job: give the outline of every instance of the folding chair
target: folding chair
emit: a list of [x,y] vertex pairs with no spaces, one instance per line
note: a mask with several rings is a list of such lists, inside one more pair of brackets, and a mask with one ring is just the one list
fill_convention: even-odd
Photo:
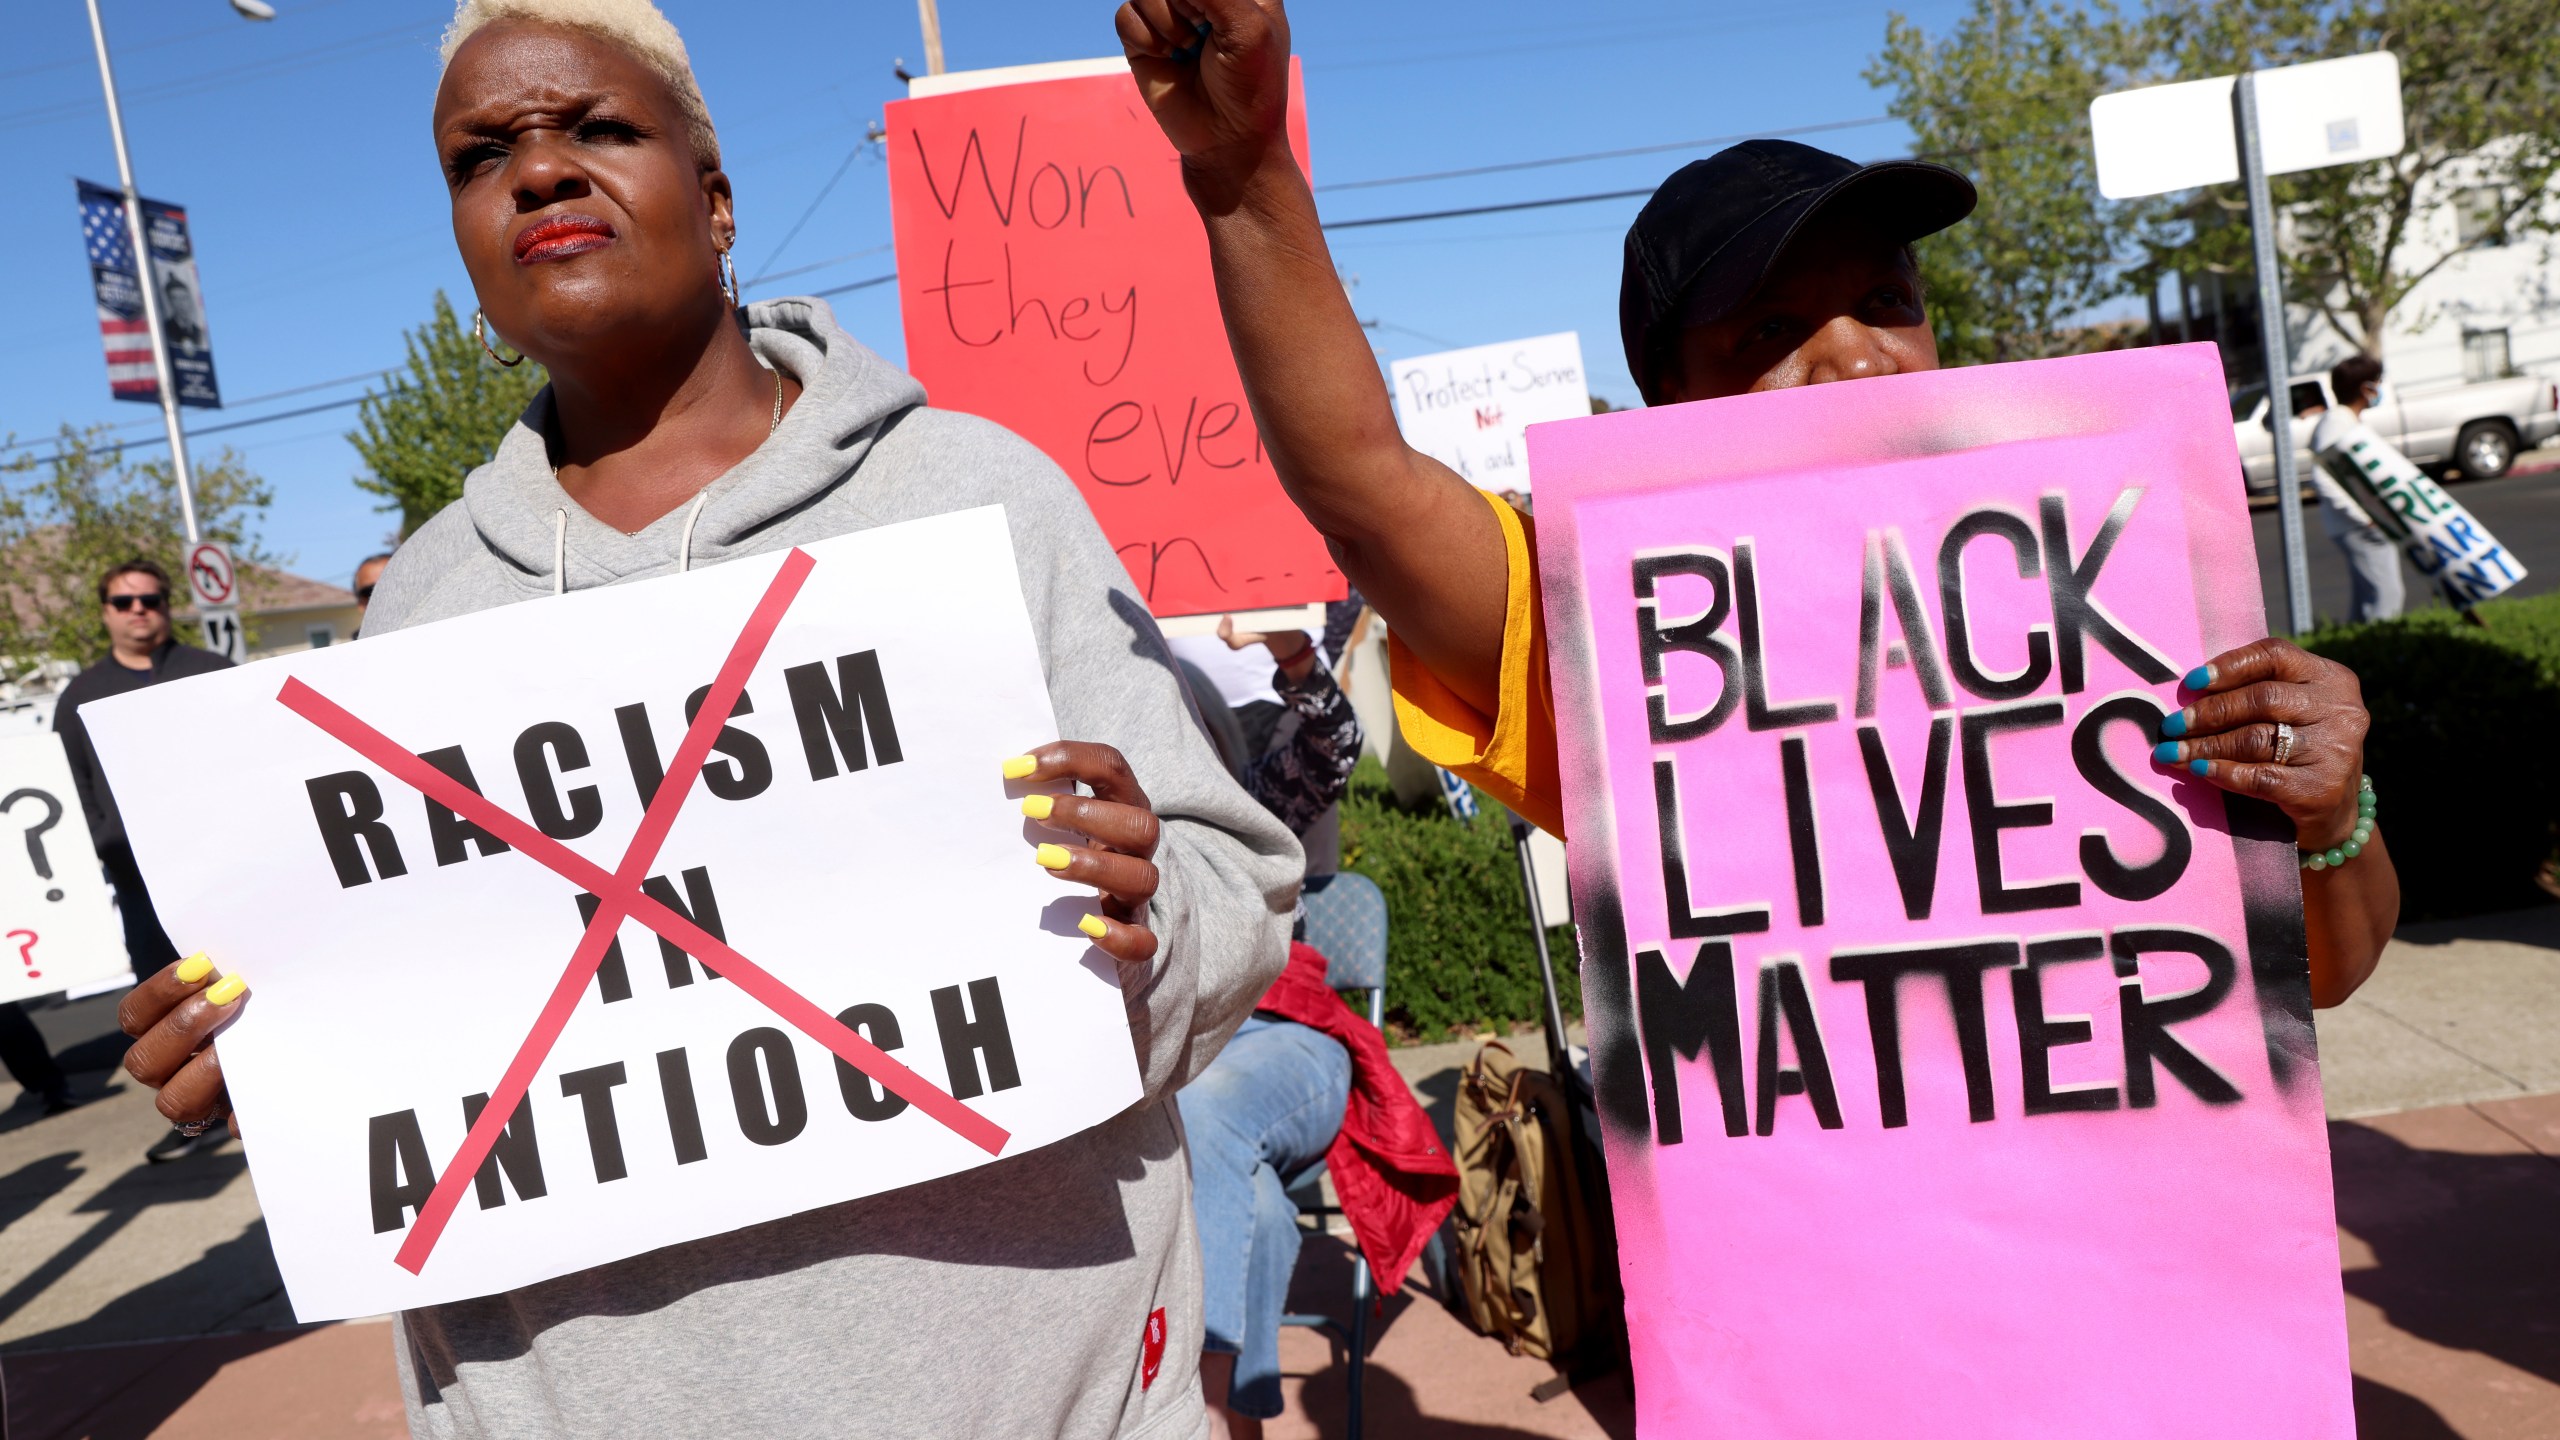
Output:
[[[1381,889],[1367,876],[1347,872],[1308,880],[1304,891],[1305,941],[1328,958],[1327,985],[1338,991],[1366,991],[1369,1023],[1382,1026],[1387,948],[1387,906]],[[1322,1315],[1283,1313],[1281,1324],[1326,1329],[1344,1341],[1348,1356],[1348,1440],[1360,1440],[1363,1426],[1363,1390],[1370,1310],[1376,1294],[1368,1259],[1356,1251],[1349,1326]],[[1338,1205],[1300,1201],[1300,1213],[1325,1218],[1341,1214]],[[1324,1169],[1321,1163],[1300,1181],[1300,1189],[1317,1188]]]

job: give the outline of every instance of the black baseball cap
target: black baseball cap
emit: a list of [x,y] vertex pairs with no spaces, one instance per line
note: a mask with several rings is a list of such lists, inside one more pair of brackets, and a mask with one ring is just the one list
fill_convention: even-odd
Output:
[[1659,403],[1655,379],[1686,328],[1720,319],[1751,296],[1789,244],[1814,216],[1830,209],[1853,205],[1878,223],[1889,237],[1903,244],[1954,225],[1973,210],[1978,199],[1973,183],[1954,169],[1920,160],[1895,160],[1862,165],[1811,146],[1763,138],[1736,145],[1681,168],[1661,185],[1641,210],[1626,236],[1620,305],[1621,333],[1629,368],[1649,403]]

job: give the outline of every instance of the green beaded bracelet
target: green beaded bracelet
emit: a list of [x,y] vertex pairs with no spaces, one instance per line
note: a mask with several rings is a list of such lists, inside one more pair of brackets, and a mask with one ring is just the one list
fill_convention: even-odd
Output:
[[2311,871],[2335,868],[2360,855],[2372,837],[2379,803],[2369,776],[2359,776],[2358,817],[2349,838],[2338,846],[2323,850],[2300,851],[2302,868]]

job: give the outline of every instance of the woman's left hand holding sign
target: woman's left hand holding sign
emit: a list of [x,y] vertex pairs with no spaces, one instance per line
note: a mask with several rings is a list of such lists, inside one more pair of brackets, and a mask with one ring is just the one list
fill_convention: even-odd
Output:
[[1161,823],[1123,755],[1114,747],[1099,743],[1058,741],[1005,761],[1002,774],[1009,782],[1077,781],[1093,792],[1089,796],[1036,793],[1023,797],[1022,814],[1041,825],[1087,843],[1038,842],[1033,859],[1063,880],[1092,886],[1099,892],[1101,915],[1083,917],[1078,926],[1102,950],[1127,967],[1153,960],[1158,942],[1144,920],[1160,879],[1152,858],[1161,837]]
[[135,987],[119,1006],[119,1027],[135,1040],[124,1055],[124,1068],[135,1079],[157,1091],[157,1109],[183,1132],[198,1133],[227,1118],[233,1135],[239,1134],[237,1116],[232,1113],[214,1039],[239,1013],[247,984],[238,974],[221,975],[202,954],[172,964]]
[[2358,830],[2365,738],[2371,722],[2353,671],[2272,636],[2215,657],[2184,677],[2193,701],[2164,720],[2155,760],[2184,769],[2218,788],[2271,802],[2293,822],[2302,851],[2332,853],[2362,832],[2352,864],[2301,871],[2312,999],[2319,1006],[2340,1004],[2371,975],[2397,922],[2400,892],[2395,870],[2378,829]]

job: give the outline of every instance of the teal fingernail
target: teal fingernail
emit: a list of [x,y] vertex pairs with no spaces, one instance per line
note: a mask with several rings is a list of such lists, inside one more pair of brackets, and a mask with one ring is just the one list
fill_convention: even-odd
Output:
[[2201,777],[2210,775],[2210,761],[2200,758],[2191,761],[2189,767],[2192,773]]
[[2210,664],[2203,664],[2192,669],[2184,678],[2184,683],[2187,688],[2194,690],[2203,690],[2211,684],[2214,677],[2214,667]]
[[2173,740],[2156,745],[2153,753],[2155,761],[2164,764],[2176,764],[2179,760],[2179,744]]
[[2162,735],[2173,738],[2180,737],[2187,733],[2188,723],[2186,713],[2182,710],[2171,714],[2163,718],[2159,728]]

